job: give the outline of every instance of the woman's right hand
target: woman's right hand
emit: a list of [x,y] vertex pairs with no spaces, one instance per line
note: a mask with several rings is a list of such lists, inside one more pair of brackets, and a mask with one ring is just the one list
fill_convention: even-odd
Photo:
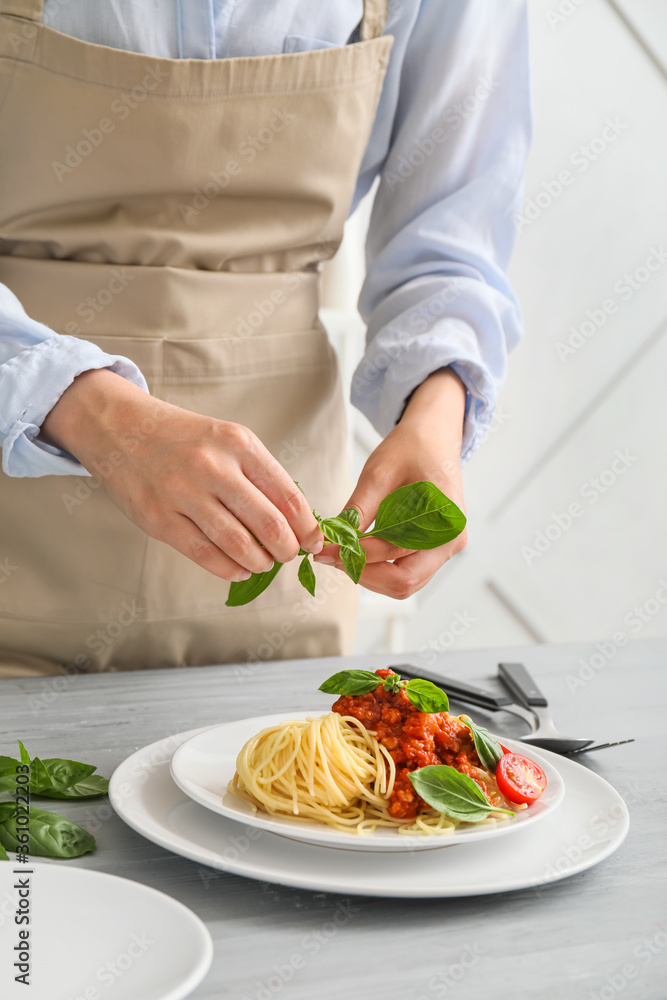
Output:
[[152,397],[133,384],[106,369],[85,371],[68,387],[43,422],[40,438],[74,455],[91,474],[97,476],[106,492],[127,517],[151,536],[165,542],[214,575],[230,581],[240,581],[271,568],[275,560],[283,563],[296,558],[300,548],[313,553],[321,551],[324,538],[302,492],[251,430],[241,425],[197,414]]

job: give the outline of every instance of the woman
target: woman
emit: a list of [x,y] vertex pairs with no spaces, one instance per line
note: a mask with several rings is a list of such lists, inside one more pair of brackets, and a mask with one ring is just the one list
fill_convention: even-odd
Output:
[[[162,4],[157,21],[134,4],[91,6],[83,0],[59,0],[43,24],[43,0],[1,0],[0,13],[0,125],[5,141],[0,158],[0,430],[3,449],[0,507],[5,580],[0,590],[0,672],[9,675],[203,664],[256,658],[259,646],[278,657],[349,653],[355,614],[355,588],[331,561],[310,506],[330,515],[353,504],[367,527],[386,493],[405,483],[429,478],[462,505],[460,458],[471,455],[491,418],[508,348],[520,335],[519,311],[505,277],[529,136],[524,3],[484,0],[342,1],[333,6],[280,2]],[[335,358],[318,318],[318,269],[340,244],[345,219],[379,174],[380,182],[369,233],[368,270],[359,307],[369,326],[368,348],[354,378],[353,400],[385,436],[353,489],[345,457],[344,407]],[[400,599],[417,591],[464,542],[464,537],[431,552],[407,553],[379,540],[369,541],[362,586]],[[226,608],[227,583],[294,558],[300,547],[317,554],[318,595],[308,599],[292,572],[282,572],[261,598],[244,608]]]

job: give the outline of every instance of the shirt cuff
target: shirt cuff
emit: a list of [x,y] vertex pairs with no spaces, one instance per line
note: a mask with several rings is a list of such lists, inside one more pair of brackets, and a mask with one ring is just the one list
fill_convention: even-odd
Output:
[[505,362],[502,355],[494,360],[501,371],[493,373],[480,357],[477,337],[470,325],[453,317],[439,326],[406,342],[405,336],[395,335],[386,330],[379,333],[371,342],[352,379],[351,401],[370,421],[383,438],[393,429],[401,415],[407,398],[429,375],[442,368],[451,367],[466,387],[466,403],[461,454],[462,463],[467,462],[478,448],[487,433],[495,411],[499,388],[504,376]]
[[0,377],[3,388],[2,414],[2,468],[6,474],[13,477],[37,477],[45,475],[91,475],[70,453],[36,440],[43,421],[63,393],[78,375],[88,370],[107,368],[146,391],[148,387],[144,377],[138,367],[126,357],[107,354],[91,342],[64,335],[47,339],[19,353],[0,367]]

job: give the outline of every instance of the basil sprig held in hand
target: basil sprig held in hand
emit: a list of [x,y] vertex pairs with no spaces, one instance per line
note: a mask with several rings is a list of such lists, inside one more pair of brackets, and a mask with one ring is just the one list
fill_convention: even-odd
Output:
[[[0,793],[11,793],[11,797],[0,800],[0,860],[10,860],[7,851],[15,851],[19,845],[17,818],[25,809],[15,798],[16,790],[22,787],[17,781],[17,771],[18,765],[29,766],[28,781],[23,787],[29,791],[30,795],[62,800],[100,797],[108,792],[108,780],[95,772],[96,766],[62,758],[32,759],[21,741],[17,741],[19,745],[20,759],[0,756]],[[30,803],[28,809],[29,855],[58,858],[73,858],[96,849],[95,839],[90,833],[68,819],[36,807]],[[20,825],[21,832],[27,828]]]
[[420,679],[402,680],[398,674],[392,672],[385,678],[380,677],[374,672],[362,670],[344,670],[332,675],[318,689],[326,694],[349,695],[360,695],[372,692],[379,686],[383,686],[385,690],[393,692],[404,689],[409,700],[419,711],[429,713],[448,711],[449,705],[447,694],[430,681]]
[[470,729],[473,736],[476,751],[483,767],[493,774],[495,774],[498,763],[503,755],[503,750],[497,740],[491,735],[487,729],[476,724],[466,715],[460,715],[460,720]]
[[[426,550],[445,544],[458,536],[465,528],[466,518],[461,509],[431,482],[421,481],[399,487],[381,501],[374,525],[368,532],[361,532],[358,510],[350,507],[334,517],[323,518],[313,510],[324,536],[325,544],[340,545],[340,557],[345,572],[355,583],[359,582],[366,560],[366,552],[359,539],[377,537],[404,549]],[[273,567],[264,573],[254,574],[246,581],[231,583],[226,606],[247,605],[266,589],[283,565],[274,561]],[[309,593],[315,595],[315,576],[310,563],[310,554],[301,551],[302,560],[299,566],[298,579]]]
[[424,801],[434,809],[456,820],[475,823],[485,820],[491,812],[504,813],[514,817],[513,811],[495,807],[491,804],[483,791],[475,781],[452,766],[443,764],[426,766],[407,774],[416,791]]

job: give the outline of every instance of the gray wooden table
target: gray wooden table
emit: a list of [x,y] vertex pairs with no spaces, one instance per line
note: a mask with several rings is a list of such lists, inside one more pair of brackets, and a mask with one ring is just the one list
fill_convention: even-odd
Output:
[[[543,888],[456,900],[397,900],[350,897],[349,918],[315,950],[316,932],[330,920],[344,897],[274,886],[211,870],[161,849],[132,831],[103,803],[58,803],[59,811],[95,832],[98,852],[69,863],[125,876],[161,890],[184,902],[210,926],[216,953],[211,971],[192,997],[243,1000],[309,1000],[343,996],[351,1000],[432,1000],[444,996],[465,1000],[503,1000],[539,997],[548,1000],[615,1000],[616,995],[641,1000],[665,1000],[667,993],[667,889],[665,857],[667,842],[667,791],[665,783],[667,688],[667,640],[646,640],[601,653],[594,644],[446,653],[437,665],[448,674],[475,681],[494,677],[498,660],[522,660],[535,673],[563,729],[603,738],[635,737],[638,742],[578,758],[619,789],[630,809],[631,827],[627,840],[613,856],[589,871]],[[243,717],[329,705],[331,698],[313,693],[322,679],[343,665],[375,669],[397,661],[395,656],[336,660],[307,660],[239,667],[228,666],[74,677],[55,693],[50,679],[0,681],[0,754],[15,754],[17,735],[35,756],[70,756],[95,763],[106,776],[131,752],[169,734]],[[288,982],[277,983],[273,969],[300,953],[305,961]],[[521,734],[521,724],[497,724],[507,736]],[[418,664],[419,655],[398,657]]]

